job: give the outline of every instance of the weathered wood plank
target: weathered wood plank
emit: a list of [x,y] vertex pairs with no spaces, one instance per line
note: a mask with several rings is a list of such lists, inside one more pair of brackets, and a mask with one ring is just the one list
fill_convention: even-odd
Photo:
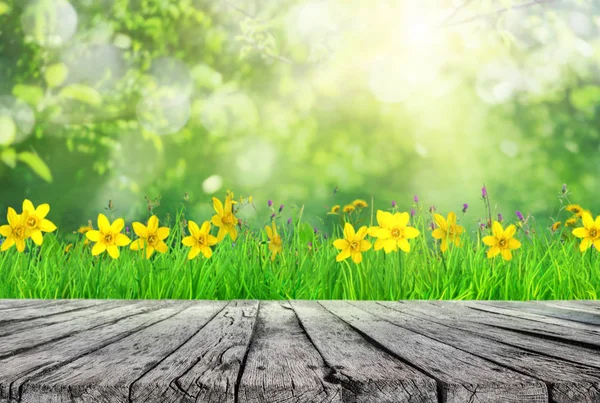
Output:
[[572,311],[565,311],[564,309],[557,306],[550,306],[532,301],[489,301],[489,303],[495,306],[513,309],[518,311],[531,313],[549,317],[566,320],[566,321],[582,323],[596,326],[600,326],[600,317],[599,315],[586,312]]
[[[448,311],[431,304],[427,307],[422,304],[380,302],[380,303],[361,303],[358,307],[398,325],[504,366],[544,381],[547,385],[555,403],[589,402],[590,403],[600,401],[600,368],[600,355],[598,351],[574,348],[564,348],[566,346],[531,337],[528,341],[522,334],[490,328],[471,324],[448,318]],[[580,359],[595,364],[592,367],[551,357],[557,354],[551,350],[554,346],[562,347],[574,360]],[[534,347],[535,351],[522,349],[514,344]]]
[[[109,322],[90,330],[70,334],[61,339],[0,359],[0,403],[12,403],[19,401],[22,385],[27,382],[29,378],[39,375],[84,356],[96,350],[119,340],[137,331],[176,314],[191,304],[187,302],[163,301],[146,301],[126,307],[130,312],[124,312]],[[50,401],[42,399],[43,391],[29,390],[30,396],[39,393],[37,397],[39,403],[45,403]]]
[[[498,327],[539,336],[550,337],[573,344],[594,348],[600,347],[600,333],[597,328],[589,325],[579,324],[575,326],[562,326],[563,320],[544,317],[538,315],[521,312],[509,309],[499,308],[485,304],[476,304],[466,301],[462,304],[458,304],[452,301],[433,301],[432,303],[448,307],[462,313],[465,319]],[[491,313],[495,315],[488,315]]]
[[329,370],[318,352],[298,323],[297,317],[287,301],[261,301],[255,332],[242,376],[236,403],[271,403],[287,401],[297,403],[341,402],[341,387],[328,381]]
[[128,401],[130,388],[134,381],[180,347],[212,319],[228,303],[220,301],[203,301],[192,305],[174,315],[64,365],[50,372],[30,378],[24,386],[21,396],[21,403],[39,403],[41,398],[47,401],[58,401],[84,403],[100,402],[107,403],[119,403]]
[[0,323],[0,337],[23,331],[29,329],[40,328],[58,323],[62,323],[103,312],[123,306],[127,305],[131,305],[131,301],[117,300],[105,302],[78,310],[60,313],[54,315],[46,316],[35,319],[30,319],[26,321],[16,321],[3,324]]
[[399,403],[403,402],[420,403],[438,403],[436,381],[374,346],[357,333],[347,324],[318,304],[313,301],[289,301],[302,326],[330,369],[329,381],[341,385],[342,400],[356,402]]
[[481,401],[489,403],[498,402],[518,402],[539,403],[549,401],[546,384],[538,380],[503,367],[474,355],[394,324],[364,311],[345,301],[318,301],[322,305],[395,356],[407,361],[431,377],[437,380],[443,401],[449,403],[459,403]]
[[106,304],[108,301],[98,300],[62,300],[46,304],[29,306],[21,308],[13,308],[0,311],[0,327],[8,323],[22,321],[55,315],[62,313],[74,311],[97,305]]
[[235,402],[235,388],[252,336],[258,310],[258,301],[246,301],[240,300],[231,302],[210,322],[178,349],[132,384],[130,398],[132,403],[153,402],[165,403],[218,402]]
[[47,305],[53,300],[31,299],[0,299],[0,311],[8,309],[20,308],[37,305],[37,306],[42,305]]
[[600,315],[600,302],[598,302],[594,305],[588,304],[579,304],[580,301],[537,301],[537,304],[539,304],[551,307],[558,308],[567,312],[575,310],[575,311],[579,311],[594,315]]

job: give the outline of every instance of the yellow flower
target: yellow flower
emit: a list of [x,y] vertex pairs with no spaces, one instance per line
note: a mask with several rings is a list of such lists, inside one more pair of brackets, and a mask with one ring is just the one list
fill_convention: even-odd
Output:
[[233,241],[235,241],[237,237],[237,231],[235,227],[237,220],[232,211],[232,200],[228,197],[226,197],[224,208],[221,201],[214,197],[212,198],[213,206],[217,214],[213,215],[211,223],[220,229],[217,235],[217,239],[220,243],[228,233],[230,235]]
[[226,192],[226,198],[228,198],[230,199],[232,204],[237,204],[238,202],[234,200],[234,193],[232,191],[228,190]]
[[68,244],[65,248],[64,252],[65,254],[70,252],[70,251],[73,247],[73,243],[69,243],[71,244]]
[[91,230],[93,230],[93,227],[91,226],[83,226],[79,228],[77,232],[81,234],[84,234]]
[[351,204],[349,204],[343,207],[343,212],[346,213],[350,213],[354,211],[355,211],[355,206]]
[[183,245],[191,247],[188,257],[189,260],[193,259],[201,252],[208,260],[212,255],[212,250],[210,247],[218,243],[217,238],[210,234],[210,222],[205,221],[200,229],[194,221],[189,221],[188,226],[191,235],[186,237],[182,241]]
[[362,253],[370,249],[372,245],[369,241],[363,240],[367,233],[367,226],[362,226],[356,233],[351,223],[345,223],[344,232],[344,239],[339,239],[334,241],[333,244],[336,248],[342,250],[336,257],[336,262],[338,262],[346,259],[351,256],[353,261],[358,265],[362,260]]
[[490,248],[487,253],[487,257],[491,258],[501,253],[503,258],[508,261],[512,259],[512,255],[511,250],[521,248],[521,243],[516,239],[513,238],[516,232],[516,228],[514,225],[510,225],[504,230],[498,221],[494,221],[492,226],[493,236],[487,236],[483,238],[483,243],[491,247]]
[[129,237],[121,232],[124,226],[124,220],[121,218],[116,219],[111,225],[105,214],[98,214],[98,224],[99,230],[90,230],[85,233],[87,239],[95,243],[92,249],[92,255],[95,256],[107,251],[110,256],[114,259],[117,259],[120,255],[118,247],[128,245],[131,241]]
[[574,214],[578,217],[581,217],[581,215],[584,210],[580,205],[574,204],[569,204],[571,205],[567,205],[566,210],[573,213]]
[[269,249],[272,253],[271,261],[274,261],[277,253],[281,253],[283,248],[282,247],[282,241],[280,236],[278,235],[276,227],[275,222],[272,222],[272,228],[268,226],[265,227],[269,241]]
[[405,212],[403,213],[397,212],[394,214],[378,210],[376,215],[379,226],[370,227],[367,233],[371,236],[378,238],[375,244],[375,251],[384,248],[386,253],[398,250],[398,246],[403,251],[407,253],[411,250],[408,240],[417,237],[421,232],[415,228],[407,226],[409,219],[409,213]]
[[340,209],[340,205],[336,205],[331,208],[330,212],[327,212],[327,214],[339,214]]
[[0,250],[3,252],[16,245],[18,252],[23,252],[25,248],[25,241],[29,236],[27,229],[28,211],[25,211],[21,214],[19,216],[13,208],[9,207],[7,217],[9,225],[0,226],[0,234],[6,238],[2,244]]
[[593,244],[596,249],[600,251],[600,216],[597,216],[595,222],[590,214],[585,211],[582,216],[582,219],[584,227],[575,228],[572,232],[576,237],[583,239],[580,245],[580,251],[584,251],[588,249]]
[[148,221],[147,227],[139,222],[133,222],[132,227],[139,238],[131,244],[130,249],[135,250],[146,248],[146,258],[150,258],[155,250],[161,253],[165,253],[168,248],[166,243],[162,241],[168,237],[170,231],[168,227],[158,227],[159,222],[157,217],[153,214]]
[[439,228],[433,229],[432,236],[436,239],[442,239],[440,249],[444,253],[448,247],[448,241],[454,243],[458,248],[460,245],[460,236],[464,231],[464,227],[456,224],[456,214],[453,212],[449,212],[447,220],[441,215],[436,213],[434,216],[435,221]]
[[54,224],[45,218],[50,210],[50,206],[46,203],[39,205],[36,210],[31,201],[25,199],[22,206],[23,210],[28,212],[27,227],[27,231],[37,246],[42,245],[43,241],[42,231],[45,232],[51,232],[56,230],[57,228]]
[[576,224],[577,220],[576,218],[570,218],[565,221],[565,227],[574,226]]
[[553,232],[557,231],[561,224],[563,224],[559,221],[556,221],[558,222],[553,223],[551,227],[551,229]]
[[361,199],[356,199],[352,204],[354,207],[359,208],[364,208],[368,207],[368,206],[367,202]]

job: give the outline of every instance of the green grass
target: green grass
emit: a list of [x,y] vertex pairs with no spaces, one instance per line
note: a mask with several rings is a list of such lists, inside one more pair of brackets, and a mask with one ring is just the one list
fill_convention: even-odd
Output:
[[[530,240],[520,228],[516,236],[524,245],[514,253],[513,261],[505,262],[499,256],[493,259],[486,258],[487,247],[479,240],[482,235],[479,229],[467,229],[461,248],[451,248],[443,257],[430,235],[428,218],[419,215],[410,223],[421,231],[421,236],[411,241],[411,253],[388,253],[371,249],[363,254],[363,262],[357,266],[351,259],[337,263],[335,257],[339,251],[332,246],[332,240],[340,238],[341,229],[336,227],[333,236],[326,239],[313,233],[311,227],[301,221],[301,215],[289,226],[284,220],[276,219],[284,244],[284,253],[271,262],[265,233],[247,230],[241,231],[234,247],[229,236],[215,247],[213,256],[208,260],[201,256],[191,261],[187,260],[188,248],[181,245],[182,234],[178,216],[168,239],[169,251],[165,254],[155,254],[150,261],[143,259],[141,253],[122,247],[119,260],[113,260],[106,253],[92,258],[90,245],[83,245],[82,236],[69,253],[64,252],[66,242],[60,240],[60,233],[45,234],[42,248],[35,247],[30,239],[25,253],[19,253],[13,248],[0,254],[0,298],[195,299],[339,299],[364,300],[439,299],[516,300],[560,299],[597,299],[600,292],[600,253],[592,248],[583,254],[578,250],[579,240],[570,238],[560,242],[560,233],[552,234],[546,229],[537,228]],[[307,240],[311,240],[315,249],[308,249]]]

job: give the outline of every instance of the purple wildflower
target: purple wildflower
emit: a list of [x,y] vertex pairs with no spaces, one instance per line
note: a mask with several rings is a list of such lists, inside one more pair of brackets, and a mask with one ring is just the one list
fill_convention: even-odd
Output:
[[281,213],[284,207],[284,206],[282,203],[279,207],[279,213]]
[[394,199],[391,204],[393,209],[394,208],[396,207],[396,202]]
[[465,213],[466,213],[466,212],[468,208],[468,204],[466,203],[464,203],[463,206],[463,208],[462,212]]
[[125,231],[126,234],[129,234],[130,230],[129,226],[126,226]]
[[272,207],[273,203],[272,200],[269,199],[268,202],[268,207]]
[[431,222],[430,226],[431,230],[435,230],[435,223],[433,222]]
[[416,212],[415,211],[414,209],[411,209],[410,213],[411,217],[414,217]]
[[318,233],[318,229],[316,227],[312,228],[314,229],[314,233],[317,234]]
[[417,203],[419,202],[418,196],[416,194],[413,198],[414,202]]
[[520,221],[524,221],[524,218],[521,212],[520,211],[516,211],[516,215]]
[[502,222],[503,221],[503,217],[501,213],[498,213],[498,222]]
[[290,218],[287,220],[287,223],[289,226],[292,222],[292,218]]
[[277,216],[275,215],[277,214],[273,213],[270,218],[271,218],[271,220],[275,218]]
[[312,247],[313,246],[312,242],[309,241],[308,244],[309,247]]
[[483,199],[487,198],[487,190],[485,186],[486,185],[484,185],[481,190],[482,190],[482,197]]

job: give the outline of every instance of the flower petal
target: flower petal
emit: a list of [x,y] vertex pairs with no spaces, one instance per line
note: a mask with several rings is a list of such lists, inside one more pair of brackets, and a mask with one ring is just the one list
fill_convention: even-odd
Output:
[[15,246],[15,242],[14,238],[9,238],[5,240],[0,247],[0,251],[4,252],[5,251],[12,247],[14,244]]
[[143,249],[145,244],[145,240],[143,239],[138,239],[131,243],[130,248],[132,250],[136,251],[140,249]]
[[345,239],[349,240],[347,241],[351,241],[353,240],[356,233],[351,223],[346,222],[345,225],[343,232],[344,234]]
[[482,240],[483,243],[488,246],[496,246],[498,243],[498,239],[494,236],[485,236]]
[[229,234],[234,242],[236,241],[238,233],[235,227],[230,225],[231,226],[227,226],[227,230]]
[[493,233],[496,238],[501,238],[504,233],[504,231],[501,225],[498,221],[494,221],[494,222],[492,225],[492,229]]
[[267,233],[268,238],[271,239],[273,238],[273,235],[271,227],[267,226],[265,226],[265,229]]
[[448,217],[447,222],[449,226],[452,226],[456,225],[456,221],[457,219],[456,215],[454,212],[450,212],[448,215]]
[[447,239],[448,238],[443,238],[441,242],[440,248],[441,252],[446,252],[447,248],[448,248]]
[[216,245],[219,241],[218,238],[212,235],[208,234],[207,237],[207,245],[210,246]]
[[413,227],[405,227],[404,232],[404,237],[408,239],[410,239],[418,237],[420,235],[420,231],[417,229]]
[[33,213],[35,212],[35,208],[31,201],[27,199],[25,199],[22,204],[22,211],[30,211],[28,212]]
[[[213,253],[211,248],[207,246],[206,246],[201,249],[202,253],[203,254],[205,258],[209,259],[212,255]],[[227,200],[226,203],[227,205]],[[229,203],[231,204],[230,201]]]
[[398,247],[403,251],[406,253],[409,253],[410,251],[410,244],[407,239],[403,239],[405,238],[398,240]]
[[156,232],[158,239],[162,241],[168,237],[170,233],[170,228],[166,227],[159,227]]
[[437,213],[434,214],[434,219],[436,223],[438,226],[439,227],[446,232],[448,231],[448,226],[445,218],[441,215]]
[[385,241],[386,240],[378,239],[375,242],[374,246],[374,250],[377,251],[381,250],[384,247]]
[[515,235],[516,231],[516,226],[511,224],[505,229],[504,233],[504,237],[508,239],[508,238],[512,238]]
[[594,221],[591,216],[588,212],[583,212],[582,215],[582,220],[585,228],[589,229],[593,227],[594,225]]
[[367,234],[367,226],[362,226],[356,233],[355,239],[358,240],[362,240]]
[[[49,212],[50,211],[50,207],[48,203],[45,203],[40,205],[35,209],[35,214],[40,220],[45,218]],[[34,211],[31,211],[32,214]]]
[[591,240],[588,238],[584,238],[586,239],[583,239],[580,245],[580,251],[583,252],[587,250],[592,244]]
[[22,252],[25,250],[25,241],[22,239],[16,239],[15,242],[17,250],[17,251],[21,253]]
[[99,230],[105,233],[106,231],[107,233],[110,228],[110,224],[107,218],[104,214],[100,213],[98,216],[98,224]]
[[110,227],[110,231],[113,233],[119,233],[124,228],[125,224],[124,220],[121,218],[119,218],[115,220]]
[[147,249],[146,250],[146,259],[150,259],[150,258],[154,252],[155,251],[154,247],[149,245]]
[[583,238],[588,237],[588,231],[586,228],[582,227],[577,227],[579,228],[576,228],[572,231],[573,235],[579,238]]
[[200,252],[200,248],[196,246],[193,246],[188,254],[188,260],[191,260],[198,256],[198,255]]
[[42,234],[40,230],[35,230],[31,232],[31,237],[32,239],[36,245],[41,246],[43,242],[43,238]]
[[445,231],[441,228],[436,228],[432,233],[432,237],[436,239],[443,239],[447,237],[446,231]]
[[208,221],[204,221],[201,227],[199,232],[203,234],[208,234],[210,231],[210,224]]
[[223,225],[221,217],[217,214],[215,214],[211,219],[212,226],[213,225],[217,227],[222,227]]
[[393,239],[387,239],[382,241],[383,243],[384,250],[386,254],[389,253],[396,251],[397,251],[397,241]]
[[343,249],[336,257],[336,262],[339,262],[344,260],[351,256],[349,249]]
[[511,249],[517,249],[521,247],[521,243],[519,240],[512,238],[508,240],[508,247]]
[[488,250],[487,255],[488,258],[492,258],[498,255],[500,252],[501,251],[499,247],[495,246],[493,246]]
[[107,251],[110,256],[114,259],[118,259],[120,255],[119,249],[118,249],[116,245],[110,245],[107,247]]
[[221,201],[215,197],[213,197],[212,200],[214,209],[219,216],[223,216],[224,212],[223,207],[223,205]]
[[333,246],[341,250],[345,249],[349,247],[349,242],[345,239],[338,239],[333,242]]
[[200,230],[200,229],[196,223],[196,222],[190,220],[188,223],[188,228],[190,232],[190,234],[194,236],[201,231]]
[[118,233],[116,236],[115,241],[115,245],[118,246],[124,246],[128,245],[131,241],[131,239],[126,235],[122,233]]
[[57,229],[56,225],[47,219],[44,218],[40,223],[39,225],[39,229],[44,232],[52,232],[56,230]]
[[165,253],[168,251],[168,247],[166,243],[161,241],[156,244],[156,250],[160,253]]
[[100,240],[101,236],[101,232],[98,230],[91,230],[85,233],[85,237],[91,241],[96,242],[97,242]]
[[402,228],[405,227],[408,223],[410,217],[408,212],[406,212],[400,213],[398,212],[394,214],[394,223],[398,226]]
[[380,210],[378,210],[376,214],[377,221],[379,225],[379,227],[383,227],[388,228],[391,226],[392,216],[391,212],[387,212]]
[[98,255],[102,253],[106,250],[106,245],[103,243],[100,242],[96,243],[92,249],[92,255],[94,256]]
[[12,227],[11,229],[10,225],[3,225],[1,226],[0,227],[0,235],[4,236],[2,237],[7,237],[7,238],[12,235]]
[[159,222],[158,218],[154,215],[153,215],[149,218],[148,223],[148,230],[150,233],[154,233],[156,232],[158,228]]
[[9,207],[8,210],[7,218],[9,225],[13,226],[17,224],[20,217],[12,207]]
[[367,251],[367,250],[371,249],[372,245],[371,242],[364,240],[362,240],[360,244],[360,251],[363,252]]
[[192,236],[187,236],[182,239],[182,244],[185,246],[189,247],[193,247],[196,243],[196,241],[194,237]]
[[139,222],[133,222],[132,225],[135,234],[141,238],[147,238],[148,236],[148,231],[147,227],[143,224]]
[[359,252],[355,252],[351,254],[352,256],[352,260],[357,264],[361,263],[362,259],[362,254]]
[[510,261],[512,258],[512,254],[510,249],[503,249],[502,252],[502,258],[507,261]]

